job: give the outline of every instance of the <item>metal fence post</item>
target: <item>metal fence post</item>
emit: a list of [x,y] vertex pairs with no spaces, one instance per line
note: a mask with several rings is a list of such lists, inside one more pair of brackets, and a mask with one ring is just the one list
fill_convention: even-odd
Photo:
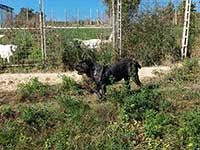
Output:
[[43,64],[47,63],[46,62],[46,41],[45,26],[45,22],[44,7],[44,0],[39,0],[40,15],[40,29],[41,43],[42,60]]

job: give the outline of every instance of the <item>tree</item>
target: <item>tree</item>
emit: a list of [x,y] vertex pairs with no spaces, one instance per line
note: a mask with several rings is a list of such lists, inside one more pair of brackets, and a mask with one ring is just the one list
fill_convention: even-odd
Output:
[[30,8],[21,8],[20,12],[14,17],[15,24],[13,24],[17,27],[22,27],[26,26],[31,27],[36,27],[39,23],[39,12],[34,12],[34,10]]
[[[139,5],[141,1],[142,0],[123,0],[122,7],[122,13],[123,23],[128,22],[130,21],[133,15],[134,14],[136,13],[139,7]],[[107,6],[108,10],[107,8],[107,13],[109,13],[112,9],[112,0],[103,0],[103,3]],[[119,0],[115,0],[115,9],[117,6],[117,1]]]

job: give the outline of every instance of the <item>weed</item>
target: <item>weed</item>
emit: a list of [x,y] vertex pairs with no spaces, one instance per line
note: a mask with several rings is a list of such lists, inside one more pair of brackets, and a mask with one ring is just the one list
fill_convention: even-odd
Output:
[[132,119],[139,120],[143,120],[145,115],[145,113],[146,111],[151,109],[155,110],[159,110],[159,102],[162,98],[159,92],[155,90],[149,89],[145,89],[145,88],[138,92],[133,94],[126,98],[125,101],[123,108],[122,115],[123,113],[123,118],[127,121],[131,120]]
[[32,78],[30,81],[30,82],[23,84],[22,85],[18,87],[17,91],[17,95],[18,95],[20,101],[29,101],[31,102],[35,100],[36,101],[45,99],[45,98],[48,94],[49,90],[48,86],[38,81],[38,78]]
[[21,112],[20,119],[25,123],[32,128],[36,129],[37,130],[41,129],[41,128],[46,126],[48,123],[49,118],[50,120],[50,115],[47,108],[40,108],[33,106],[29,106],[21,108]]
[[184,113],[180,118],[180,127],[178,131],[178,134],[180,138],[180,142],[182,146],[185,146],[189,148],[190,149],[198,149],[200,146],[200,142],[199,144],[200,138],[200,110],[196,108],[194,108]]
[[77,95],[78,93],[78,95],[82,94],[82,92],[79,88],[79,85],[76,83],[77,82],[72,79],[64,75],[62,77],[62,81],[61,90],[65,92],[67,92],[68,95],[73,95],[73,94]]
[[85,104],[81,101],[70,97],[65,95],[61,95],[57,97],[59,103],[61,108],[67,116],[72,118],[75,119],[75,118],[79,120],[80,118],[84,113],[86,111],[90,108],[89,107],[87,104]]
[[144,124],[145,134],[146,136],[151,138],[155,138],[160,137],[161,139],[166,132],[167,132],[167,128],[168,128],[170,124],[170,120],[169,117],[162,113],[159,113],[153,110],[150,110],[145,113],[145,119]]

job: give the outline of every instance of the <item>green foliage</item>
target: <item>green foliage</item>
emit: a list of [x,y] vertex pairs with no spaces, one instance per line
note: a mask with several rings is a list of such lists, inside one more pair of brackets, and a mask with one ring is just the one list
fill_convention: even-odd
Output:
[[[19,47],[18,48],[15,53],[14,57],[15,63],[19,63],[23,64],[28,62],[27,60],[31,61],[35,61],[39,59],[41,59],[41,55],[42,54],[38,53],[39,48],[37,47],[40,46],[36,43],[35,42],[34,38],[31,33],[24,30],[19,30],[17,33],[16,31],[13,38],[14,44],[15,44]],[[33,52],[38,55],[34,55],[33,57]]]
[[72,94],[76,94],[80,95],[81,94],[81,90],[79,88],[78,84],[75,82],[77,81],[75,81],[69,77],[68,77],[64,75],[63,77],[62,75],[62,81],[61,90],[68,93],[68,95]]
[[126,55],[133,56],[138,60],[144,65],[158,65],[160,64],[167,59],[172,58],[178,55],[179,51],[177,51],[177,45],[176,43],[174,30],[173,26],[161,12],[163,11],[155,8],[154,12],[150,13],[148,12],[143,14],[133,23],[132,23],[130,31],[125,33],[127,36],[125,37],[124,42],[125,49],[127,49],[128,50]]
[[84,113],[86,111],[90,108],[89,107],[88,105],[83,103],[82,101],[78,100],[75,99],[65,95],[61,95],[57,97],[57,99],[61,108],[65,110],[63,111],[72,118],[76,118],[77,120],[80,119],[80,118]]
[[[120,86],[119,88],[116,88],[112,86],[108,86],[107,89],[107,94],[106,99],[114,103],[118,103],[122,105],[123,104],[124,104],[125,99],[130,96],[130,92],[129,94],[130,91],[127,89],[125,84],[122,85],[124,86]],[[112,78],[111,81],[112,83]]]
[[20,118],[25,124],[37,130],[41,129],[41,128],[46,126],[47,124],[48,126],[48,121],[50,117],[50,114],[47,108],[41,108],[34,106],[29,106],[25,107],[22,107],[20,113],[21,113]]
[[189,72],[193,72],[198,71],[199,66],[200,67],[198,58],[189,58],[191,59],[188,58],[186,59],[185,59],[183,63],[183,68],[184,66],[185,71]]
[[168,116],[167,116],[163,113],[159,113],[153,110],[148,110],[150,111],[146,111],[145,118],[144,127],[145,131],[145,135],[148,137],[153,138],[161,137],[160,138],[164,137],[162,136],[167,133],[167,128],[171,127],[169,126],[170,124],[170,120]]
[[199,64],[198,59],[194,58],[190,59],[185,59],[183,65],[183,67],[175,68],[166,76],[166,79],[169,81],[175,81],[177,82],[173,82],[176,83],[181,84],[186,81],[193,81],[197,80],[199,71],[200,71],[199,68]]
[[186,145],[191,149],[198,149],[200,146],[200,142],[199,144],[200,138],[200,110],[198,109],[191,109],[183,114],[180,119],[180,127],[178,131],[179,136],[180,138],[180,142],[182,145]]
[[17,94],[18,96],[20,101],[31,101],[31,102],[46,99],[46,96],[48,96],[49,88],[47,85],[45,85],[39,81],[38,82],[38,78],[32,78],[28,83],[20,85],[17,90]]
[[[15,119],[14,121],[12,120],[5,120],[5,122],[3,122],[0,123],[1,126],[0,131],[0,148],[10,149],[14,149],[18,142],[20,131],[20,126]],[[3,123],[3,127],[2,124],[2,123]]]
[[113,52],[112,47],[105,45],[107,46],[102,45],[104,46],[101,46],[101,50],[98,54],[97,52],[97,61],[101,64],[105,64],[103,65],[110,64],[112,62],[113,58]]
[[131,95],[124,100],[125,102],[123,108],[122,113],[124,120],[129,121],[133,119],[136,120],[143,120],[145,116],[146,111],[149,110],[153,109],[154,110],[159,110],[159,101],[163,100],[160,94],[160,93],[155,90],[153,90],[146,88],[147,89],[143,89],[139,92],[132,95]]
[[0,110],[0,114],[1,118],[3,116],[10,116],[12,111],[12,108],[9,106],[5,106],[7,107],[2,107]]
[[[163,81],[151,80],[155,83],[153,85],[144,83],[144,87],[140,89],[127,90],[125,85],[117,84],[108,87],[107,95],[102,103],[95,103],[96,98],[87,93],[83,96],[80,96],[80,91],[78,86],[75,81],[63,75],[63,83],[60,85],[49,87],[39,82],[36,78],[31,80],[30,82],[19,87],[18,94],[25,92],[28,97],[29,103],[13,103],[13,101],[7,103],[7,101],[0,106],[0,149],[92,149],[146,149],[193,149],[195,150],[199,148],[200,135],[199,126],[200,122],[199,97],[199,65],[197,60],[185,60],[183,67],[179,70],[181,75],[189,74],[185,78],[181,78],[178,72],[171,76],[172,79],[176,78],[176,80],[171,80],[170,84],[163,83]],[[43,101],[39,103],[33,103],[49,95],[52,94],[48,101]],[[178,79],[183,81],[181,86],[174,86]],[[192,80],[188,79],[189,75],[193,75]],[[195,88],[189,85],[195,83]],[[98,60],[106,64],[106,61]],[[173,73],[178,70],[177,68]]]
[[69,69],[71,70],[73,69],[75,64],[76,64],[82,60],[87,58],[91,58],[95,59],[96,55],[95,57],[95,50],[88,49],[84,49],[80,47],[80,42],[78,41],[70,42],[72,41],[67,41],[64,45],[64,47],[62,55],[62,61],[65,69]]
[[99,136],[97,136],[95,145],[96,149],[108,149],[119,150],[117,149],[126,150],[131,150],[137,142],[136,139],[136,130],[134,126],[132,124],[119,122],[114,122],[114,123],[109,125]]

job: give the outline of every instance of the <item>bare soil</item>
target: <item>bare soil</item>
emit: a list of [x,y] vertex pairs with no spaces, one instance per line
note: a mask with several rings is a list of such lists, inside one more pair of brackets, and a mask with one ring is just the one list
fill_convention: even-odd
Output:
[[[64,72],[60,72],[58,73],[13,73],[15,74],[8,73],[0,74],[0,93],[3,92],[8,92],[15,91],[19,85],[27,82],[32,78],[37,77],[42,83],[46,83],[50,85],[53,85],[58,84],[62,82],[62,76],[65,75],[72,78],[76,81],[79,82],[82,80],[82,76],[78,75],[77,72],[70,72],[62,73]],[[155,67],[143,67],[139,72],[139,76],[142,81],[145,78],[149,78],[156,77],[156,76],[155,72],[164,73],[165,73],[169,72],[171,68],[167,66],[159,66]]]

